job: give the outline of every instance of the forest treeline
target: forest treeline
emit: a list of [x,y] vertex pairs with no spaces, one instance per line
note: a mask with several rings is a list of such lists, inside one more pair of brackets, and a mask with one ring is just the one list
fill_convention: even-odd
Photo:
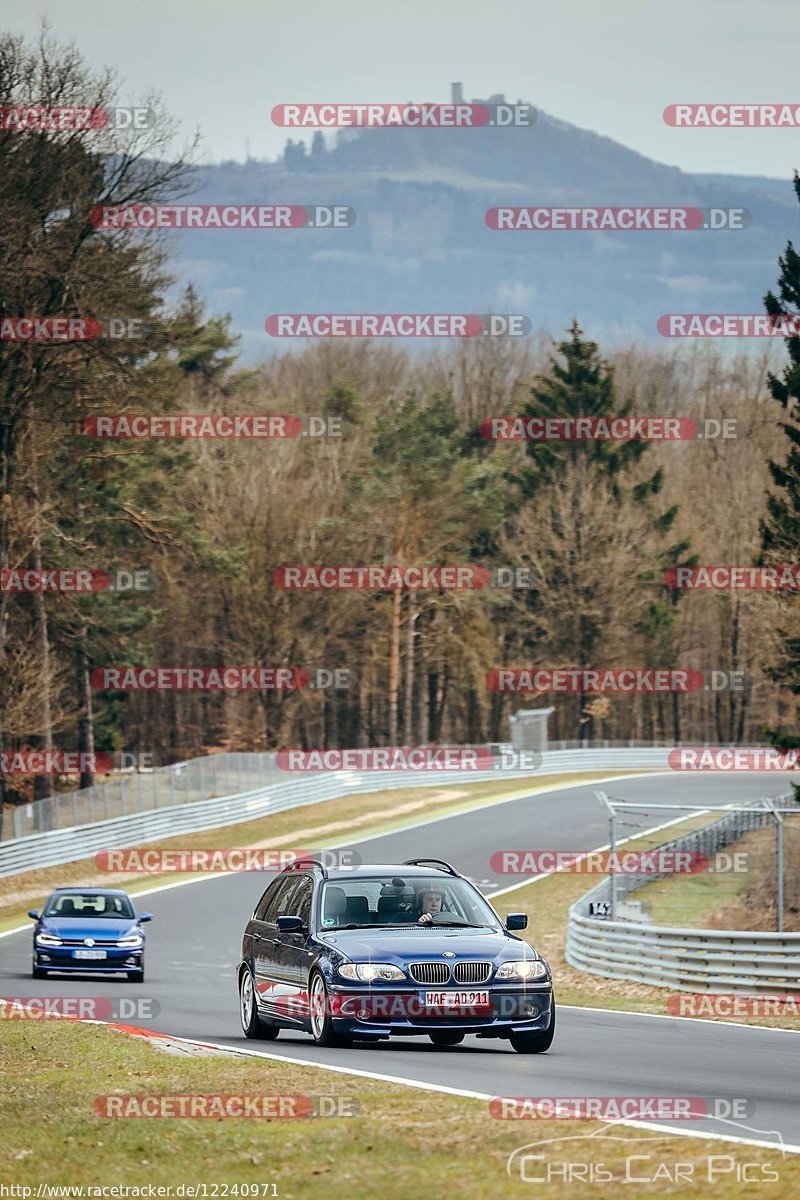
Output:
[[[82,567],[151,571],[153,590],[133,594],[0,592],[1,748],[132,750],[166,763],[211,750],[502,742],[517,709],[554,705],[550,737],[728,743],[795,740],[800,644],[794,597],[762,591],[677,591],[666,586],[664,572],[678,565],[795,563],[798,531],[798,338],[734,350],[714,344],[596,346],[577,324],[552,338],[474,338],[424,353],[394,343],[321,341],[241,370],[227,317],[205,314],[202,299],[191,286],[173,303],[168,235],[96,229],[88,216],[94,205],[169,202],[191,189],[191,146],[179,161],[165,153],[172,129],[164,117],[154,131],[0,132],[0,320],[22,317],[115,317],[143,321],[144,337],[65,342],[0,340],[0,567],[4,572]],[[492,442],[480,435],[481,422],[492,416],[608,416],[616,414],[735,421],[736,437],[662,442]],[[743,687],[685,694],[503,695],[486,686],[490,670],[533,667],[691,669],[736,675]],[[273,572],[291,564],[463,565],[524,570],[528,586],[454,590],[294,591],[275,586]],[[106,666],[300,667],[346,671],[349,687],[285,691],[113,692],[98,690],[93,673]],[[74,49],[0,39],[0,104],[111,105],[114,80],[89,73]],[[107,439],[86,435],[91,417],[178,414],[285,414],[333,421],[342,435],[256,439]],[[767,311],[797,311],[800,268],[789,246]],[[6,778],[6,799],[48,794],[53,778]]]

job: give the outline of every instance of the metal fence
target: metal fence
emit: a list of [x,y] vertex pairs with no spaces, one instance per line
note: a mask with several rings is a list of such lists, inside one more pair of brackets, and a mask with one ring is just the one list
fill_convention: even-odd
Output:
[[[666,874],[613,874],[583,896],[570,908],[565,956],[570,965],[594,974],[694,992],[773,992],[800,988],[800,933],[701,929],[644,923],[628,910],[627,919],[619,917],[630,896]],[[790,797],[764,802],[764,809],[753,806],[736,810],[697,830],[662,844],[660,850],[690,851],[712,860],[718,853],[752,831],[774,825],[781,836],[780,846],[785,850],[785,822],[793,822],[792,833],[800,833],[800,827],[794,823],[800,812]],[[779,913],[783,913],[786,854],[776,852],[774,863],[774,889]],[[601,913],[614,913],[608,920]]]
[[[275,753],[230,752],[206,756],[151,770],[129,771],[93,787],[59,794],[27,804],[6,807],[2,814],[0,842],[38,833],[81,826],[114,818],[236,794],[287,781],[288,773],[277,766]],[[543,757],[541,772],[559,769],[558,752],[577,751],[584,754],[607,750],[638,750],[642,753],[618,760],[632,763],[632,769],[668,768],[667,753],[676,743],[610,742],[606,740],[592,743],[577,741],[551,742]],[[514,748],[505,744],[490,744],[479,749],[513,753]],[[611,756],[607,759],[612,764],[617,761]]]
[[[28,815],[22,809],[18,816],[24,832],[0,844],[0,877],[50,865],[58,865],[110,849],[248,821],[256,817],[355,793],[382,792],[399,788],[442,786],[480,782],[534,782],[543,775],[591,771],[667,770],[667,748],[547,751],[534,775],[530,770],[357,772],[353,771],[299,772],[290,776],[276,765],[274,755],[219,755],[142,775],[141,789],[132,776],[126,779],[124,788],[86,802],[78,800],[97,787],[25,807],[49,806],[45,812]],[[72,795],[76,797],[76,824],[72,823]],[[37,833],[36,824],[53,822]]]

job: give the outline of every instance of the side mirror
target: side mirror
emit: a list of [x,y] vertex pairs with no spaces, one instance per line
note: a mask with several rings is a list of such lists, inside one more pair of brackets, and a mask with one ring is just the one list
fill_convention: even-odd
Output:
[[35,910],[29,910],[27,914],[31,919],[35,920],[39,919],[40,915],[38,910],[34,909]]
[[276,924],[278,932],[287,933],[300,933],[303,929],[303,920],[298,916],[286,915],[277,917]]
[[138,919],[138,921],[142,923],[151,921],[153,918],[153,914],[149,913],[140,913]]
[[508,931],[515,930],[522,930],[526,928],[528,923],[528,919],[527,914],[521,913],[511,913],[506,916],[505,924]]

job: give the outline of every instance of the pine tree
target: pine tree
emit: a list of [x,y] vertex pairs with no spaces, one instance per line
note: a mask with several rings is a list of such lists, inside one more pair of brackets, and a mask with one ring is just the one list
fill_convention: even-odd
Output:
[[[767,514],[761,523],[762,551],[761,559],[764,564],[787,565],[796,564],[800,547],[800,337],[794,335],[784,339],[789,360],[781,376],[769,374],[768,383],[771,393],[786,415],[780,425],[788,441],[788,451],[784,462],[769,461],[769,466],[775,489],[767,498]],[[779,631],[780,651],[768,669],[771,677],[795,696],[800,695],[800,625],[796,617],[795,597],[787,595],[778,600],[787,615]],[[780,271],[776,294],[770,290],[764,298],[765,310],[775,318],[797,318],[800,313],[800,256],[790,240],[779,262]],[[800,201],[800,176],[795,173],[794,188]],[[788,731],[788,743],[797,745],[797,733]],[[776,731],[773,736],[779,741],[785,740],[787,734]]]
[[[642,461],[649,447],[645,440],[595,440],[566,442],[527,442],[528,465],[518,476],[522,494],[530,504],[543,505],[550,516],[551,541],[545,573],[549,586],[569,597],[570,629],[554,639],[552,623],[546,631],[539,622],[544,600],[534,587],[527,596],[528,621],[524,639],[530,651],[569,658],[569,665],[582,669],[611,665],[601,660],[609,645],[609,612],[598,593],[593,571],[584,572],[589,582],[580,583],[581,571],[575,555],[596,555],[601,562],[605,547],[593,544],[594,533],[586,525],[587,516],[578,502],[569,511],[564,508],[559,491],[579,485],[579,494],[595,488],[599,505],[607,494],[621,516],[632,509],[638,511],[640,544],[629,546],[629,573],[648,599],[643,611],[617,613],[617,619],[628,622],[627,635],[632,666],[639,655],[650,666],[675,666],[674,631],[678,593],[669,593],[662,583],[665,568],[685,563],[689,543],[668,541],[679,509],[675,505],[662,509],[658,503],[664,480],[661,467],[648,474]],[[567,338],[557,344],[549,374],[537,378],[521,414],[526,418],[599,418],[628,417],[634,413],[635,396],[618,397],[612,367],[600,356],[598,344],[585,338],[577,320],[573,321]],[[580,695],[578,725],[581,737],[592,737],[593,718],[587,695]],[[673,707],[672,721],[676,738],[679,734],[678,711]],[[563,600],[556,598],[558,610]]]

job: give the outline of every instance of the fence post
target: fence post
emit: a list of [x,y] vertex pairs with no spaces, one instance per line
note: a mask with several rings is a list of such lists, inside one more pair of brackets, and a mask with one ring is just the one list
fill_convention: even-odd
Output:
[[776,820],[776,932],[783,932],[784,894],[784,824],[782,815],[777,810],[773,810]]

